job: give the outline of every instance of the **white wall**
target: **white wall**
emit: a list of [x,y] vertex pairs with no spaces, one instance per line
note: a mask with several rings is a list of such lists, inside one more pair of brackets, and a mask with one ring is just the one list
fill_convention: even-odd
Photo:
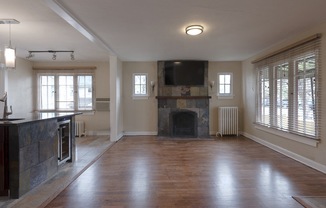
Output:
[[34,102],[33,97],[33,76],[32,65],[29,61],[19,58],[16,61],[17,66],[16,70],[12,70],[8,71],[8,106],[12,105],[14,113],[16,114],[31,113],[33,110],[33,106]]
[[[252,61],[269,53],[277,50],[317,33],[326,33],[326,24],[322,24],[286,40],[279,44],[247,60],[242,63],[243,75],[243,91],[244,113],[245,122],[244,123],[244,129],[245,135],[278,151],[324,172],[326,172],[326,142],[324,141],[326,137],[326,128],[322,128],[321,133],[322,141],[315,147],[296,141],[290,140],[290,135],[280,136],[257,129],[254,124],[255,118],[255,93],[256,89],[255,80],[255,71],[251,62]],[[322,104],[321,108],[326,110],[326,90],[322,90],[320,99]],[[321,79],[322,88],[325,89],[326,77],[325,70],[322,70]],[[323,109],[321,124],[322,127],[326,127],[326,111]],[[322,67],[326,68],[326,53],[321,52],[322,63]],[[326,51],[326,44],[325,37],[322,37],[322,51]]]
[[[75,61],[63,62],[52,61],[50,62],[34,62],[32,67],[62,67],[67,66],[67,67],[71,66],[75,67],[80,66],[82,67],[87,66],[96,66],[95,73],[95,88],[96,98],[110,98],[110,77],[109,62],[79,62]],[[85,126],[87,134],[94,135],[99,134],[103,134],[108,135],[110,127],[110,112],[106,111],[97,111],[93,114],[88,114],[80,115],[76,116],[76,120],[80,120],[85,121]]]
[[[8,117],[23,117],[27,113],[31,113],[33,110],[33,78],[32,65],[30,62],[20,58],[16,58],[16,69],[12,70],[7,70],[6,72],[2,72],[1,83],[7,83],[3,87],[2,91],[0,96],[2,97],[4,91],[8,92],[7,102],[8,106],[12,106],[13,110],[13,114]],[[3,114],[3,104],[1,101],[0,105],[1,113],[1,117]]]
[[120,139],[123,135],[123,113],[124,115],[123,108],[123,100],[122,96],[123,92],[123,87],[122,68],[122,64],[120,60],[115,56],[110,56],[110,84],[111,88],[110,89],[111,98],[110,113],[111,111],[110,120],[111,124],[110,133],[110,140],[112,141],[116,141]]

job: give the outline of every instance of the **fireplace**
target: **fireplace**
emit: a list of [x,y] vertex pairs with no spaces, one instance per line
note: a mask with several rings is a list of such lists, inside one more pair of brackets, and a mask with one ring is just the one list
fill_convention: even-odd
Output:
[[187,85],[181,84],[171,85],[166,83],[166,78],[165,61],[158,61],[158,93],[156,98],[158,99],[158,136],[162,137],[177,138],[205,138],[209,137],[209,101],[210,97],[208,94],[208,61],[204,65],[205,69],[201,75],[204,81],[201,85]]
[[182,111],[175,111],[170,113],[170,128],[171,128],[170,132],[172,137],[197,137],[197,113],[190,111],[180,110]]

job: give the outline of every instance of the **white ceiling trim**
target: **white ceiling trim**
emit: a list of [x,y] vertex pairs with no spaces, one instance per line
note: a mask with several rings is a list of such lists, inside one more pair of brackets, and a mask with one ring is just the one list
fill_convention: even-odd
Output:
[[52,9],[56,14],[62,18],[79,32],[92,42],[96,44],[104,49],[109,52],[109,55],[116,56],[118,55],[112,49],[112,48],[97,35],[88,27],[84,24],[69,11],[63,4],[58,1],[60,0],[44,0],[50,9]]

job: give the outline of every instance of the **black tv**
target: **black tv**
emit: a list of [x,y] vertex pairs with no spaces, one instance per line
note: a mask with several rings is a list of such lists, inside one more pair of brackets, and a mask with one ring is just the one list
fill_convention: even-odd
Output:
[[202,86],[204,85],[205,75],[205,70],[207,65],[207,61],[201,61],[185,60],[183,61],[165,61],[164,64],[164,79],[165,85],[182,86]]

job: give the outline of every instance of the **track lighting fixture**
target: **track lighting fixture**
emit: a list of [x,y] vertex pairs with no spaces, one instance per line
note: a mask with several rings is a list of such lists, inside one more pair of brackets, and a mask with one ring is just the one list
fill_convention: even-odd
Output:
[[53,55],[52,60],[56,60],[56,52],[53,52]]
[[75,60],[74,53],[73,51],[71,54],[71,60]]
[[31,52],[30,51],[28,56],[25,57],[28,59],[34,57],[34,54]]
[[61,50],[55,51],[57,50],[49,50],[45,51],[28,51],[29,53],[29,55],[25,57],[28,59],[29,59],[35,56],[35,53],[52,53],[52,60],[56,60],[57,58],[57,53],[71,53],[70,56],[71,60],[75,60],[74,51],[69,51]]

